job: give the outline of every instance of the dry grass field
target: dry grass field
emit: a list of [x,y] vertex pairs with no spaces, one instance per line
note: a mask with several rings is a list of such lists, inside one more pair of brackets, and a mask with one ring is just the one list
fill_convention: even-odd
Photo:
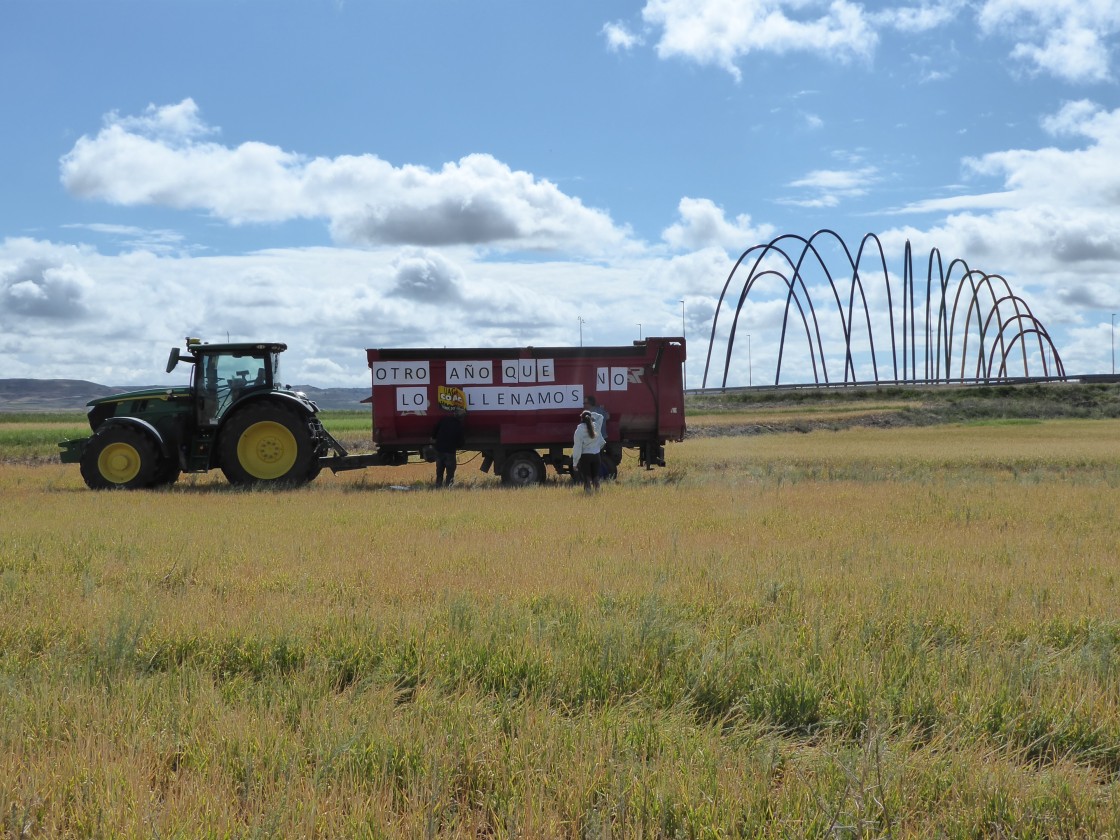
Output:
[[1120,420],[1061,420],[692,438],[668,448],[669,467],[645,473],[628,457],[618,481],[591,498],[561,482],[512,492],[467,462],[451,491],[429,490],[430,465],[320,476],[309,488],[288,492],[234,491],[214,476],[186,477],[171,490],[132,493],[87,491],[75,468],[20,455],[0,468],[0,837],[95,837],[1032,838],[1120,837]]

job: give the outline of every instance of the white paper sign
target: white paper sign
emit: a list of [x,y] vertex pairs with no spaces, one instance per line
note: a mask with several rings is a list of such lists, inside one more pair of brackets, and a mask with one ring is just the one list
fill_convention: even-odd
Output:
[[502,382],[506,384],[516,384],[549,383],[555,381],[555,367],[552,359],[510,359],[501,361]]
[[413,412],[426,412],[429,406],[428,391],[427,387],[398,387],[396,391],[396,409],[398,413]]
[[596,369],[596,391],[609,391],[627,390],[628,386],[628,375],[629,369],[625,367],[601,367]]
[[428,361],[417,361],[397,362],[379,361],[372,363],[371,368],[374,386],[383,385],[416,385],[430,383],[429,365]]
[[446,385],[459,386],[470,384],[493,384],[493,377],[494,363],[489,361],[448,361],[446,365]]
[[466,395],[468,412],[485,411],[532,411],[561,409],[566,410],[578,410],[583,405],[583,385],[545,385],[510,387],[468,387],[463,389]]

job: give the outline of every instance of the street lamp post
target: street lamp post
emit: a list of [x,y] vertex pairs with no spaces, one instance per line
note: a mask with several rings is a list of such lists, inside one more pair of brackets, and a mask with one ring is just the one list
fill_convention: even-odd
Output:
[[582,328],[585,321],[580,315],[578,319],[579,325],[579,343],[582,348],[583,345],[583,339]]
[[1111,317],[1112,329],[1112,374],[1115,375],[1115,324],[1116,314],[1112,313]]
[[749,387],[753,387],[753,366],[751,358],[751,337],[749,333],[747,336],[748,342],[748,381]]

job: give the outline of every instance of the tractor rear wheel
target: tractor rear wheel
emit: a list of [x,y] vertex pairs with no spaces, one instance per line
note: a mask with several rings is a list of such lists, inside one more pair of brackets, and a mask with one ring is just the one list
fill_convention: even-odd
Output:
[[159,468],[160,456],[156,442],[141,430],[124,425],[114,425],[94,434],[86,446],[80,460],[80,473],[90,489],[139,489],[148,487],[156,476]]
[[234,485],[268,484],[301,485],[309,480],[315,458],[315,446],[307,421],[283,407],[272,404],[260,404],[244,408],[228,420],[219,440],[220,467],[227,478]]
[[545,464],[537,452],[530,450],[513,452],[506,458],[502,467],[501,478],[503,485],[521,487],[542,483],[545,479]]

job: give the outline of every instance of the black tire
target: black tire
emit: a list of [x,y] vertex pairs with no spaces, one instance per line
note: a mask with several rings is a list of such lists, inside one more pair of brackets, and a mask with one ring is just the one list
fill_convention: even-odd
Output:
[[230,417],[222,431],[218,446],[220,467],[230,483],[238,486],[259,484],[297,486],[305,483],[310,479],[316,460],[314,442],[306,419],[281,406],[266,403],[248,406]]
[[159,470],[160,454],[156,441],[141,429],[123,425],[112,425],[94,434],[87,445],[80,459],[80,472],[87,486],[92,489],[139,489],[149,487]]
[[545,465],[539,454],[530,450],[513,452],[505,460],[502,467],[501,481],[505,486],[524,487],[542,483],[545,479]]
[[167,487],[175,484],[181,475],[181,471],[177,462],[168,458],[163,458],[160,462],[157,468],[156,474],[150,485],[152,488]]
[[607,480],[617,480],[618,468],[620,460],[614,453],[604,449],[601,453],[601,461],[603,466],[602,477]]

